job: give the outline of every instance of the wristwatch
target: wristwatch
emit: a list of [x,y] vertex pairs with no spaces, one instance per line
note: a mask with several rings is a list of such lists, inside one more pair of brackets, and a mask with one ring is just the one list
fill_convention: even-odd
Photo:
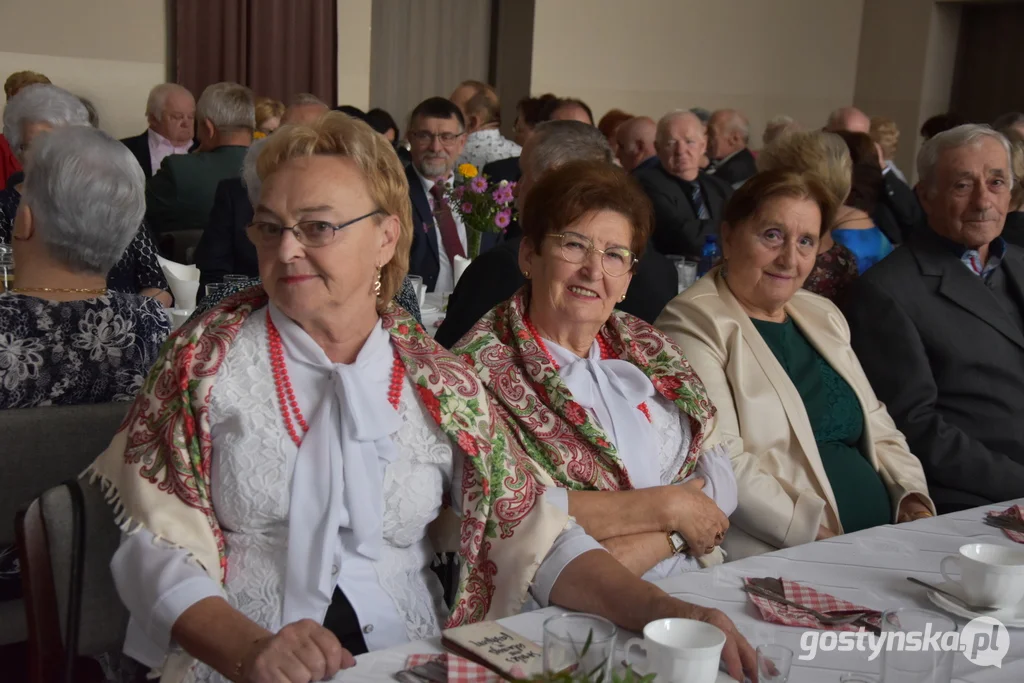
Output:
[[678,531],[672,531],[667,533],[667,538],[673,555],[677,555],[686,551],[688,547],[684,538]]

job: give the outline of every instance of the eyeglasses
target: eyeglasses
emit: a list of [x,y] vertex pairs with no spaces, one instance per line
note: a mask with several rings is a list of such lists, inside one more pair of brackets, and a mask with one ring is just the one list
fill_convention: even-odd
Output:
[[628,249],[624,247],[611,247],[605,250],[597,249],[592,240],[582,235],[572,232],[552,233],[546,237],[558,238],[560,242],[562,257],[567,261],[574,264],[580,264],[594,252],[602,255],[602,267],[605,273],[613,277],[620,277],[630,271],[636,261],[635,255]]
[[293,234],[298,242],[304,246],[313,248],[325,246],[331,242],[338,231],[353,224],[375,215],[383,213],[379,208],[366,214],[340,224],[334,224],[324,221],[301,221],[293,226],[284,226],[270,222],[254,222],[247,227],[246,232],[251,242],[255,245],[269,245],[279,242],[284,232],[289,231]]
[[412,141],[420,145],[428,145],[432,144],[435,138],[441,141],[443,145],[448,146],[454,144],[456,140],[465,133],[453,133],[447,132],[434,134],[428,131],[410,131],[409,135]]

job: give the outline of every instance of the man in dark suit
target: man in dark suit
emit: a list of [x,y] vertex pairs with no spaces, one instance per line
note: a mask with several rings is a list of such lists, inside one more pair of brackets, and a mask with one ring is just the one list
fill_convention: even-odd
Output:
[[668,114],[657,125],[656,148],[660,164],[652,168],[639,172],[635,175],[654,205],[655,221],[652,243],[662,253],[698,259],[707,236],[716,235],[726,201],[733,191],[730,185],[700,170],[700,162],[704,155],[707,143],[704,125],[696,115],[687,111],[676,111]]
[[[446,317],[434,338],[449,349],[484,315],[496,305],[512,296],[526,281],[519,267],[520,237],[515,237],[483,254],[468,267],[450,297]],[[516,198],[517,204],[522,202],[531,186],[543,173],[570,161],[587,160],[612,163],[613,156],[607,141],[596,127],[575,121],[552,121],[539,124],[526,142],[520,159],[523,172]],[[649,245],[637,265],[625,299],[615,306],[652,323],[667,303],[678,291],[678,278],[673,264]]]
[[850,289],[845,311],[851,329],[852,345],[874,389],[924,467],[932,497],[941,513],[979,506],[1024,496],[1024,293],[1024,253],[1001,238],[1013,179],[1007,140],[986,127],[967,125],[939,134],[924,144],[918,162],[921,177],[918,193],[927,216],[927,227],[912,235],[904,245],[859,278]]
[[735,188],[757,173],[755,158],[748,148],[749,140],[749,121],[739,112],[730,108],[714,111],[708,122],[708,147],[707,154],[712,163],[708,172]]
[[655,144],[657,126],[653,119],[645,116],[640,116],[629,120],[620,125],[616,132],[617,149],[616,155],[621,165],[625,170],[635,173],[646,169],[653,168],[658,164],[657,154]]
[[[444,195],[454,180],[454,168],[465,143],[465,130],[462,112],[448,99],[432,97],[419,104],[412,112],[407,134],[412,162],[406,169],[413,215],[413,240],[410,253],[410,273],[420,276],[429,291],[450,292],[454,287],[454,257],[468,255],[467,228],[462,222],[458,211],[453,211]],[[481,254],[500,241],[500,233],[485,233],[481,240]]]
[[521,175],[519,160],[519,156],[489,162],[483,169],[483,173],[492,181],[499,182],[503,180],[510,182],[519,182]]
[[195,253],[195,265],[201,270],[200,285],[200,297],[208,284],[222,282],[225,275],[242,275],[253,277],[259,276],[257,254],[245,231],[255,215],[242,178],[228,178],[218,183],[213,207],[210,214],[209,223],[198,243]]
[[153,87],[147,100],[146,114],[149,127],[142,134],[120,140],[137,159],[147,179],[156,173],[165,157],[175,154],[186,154],[195,146],[193,139],[195,132],[194,120],[196,105],[193,95],[186,88],[174,83],[164,83]]
[[205,228],[208,222],[218,184],[225,178],[240,177],[243,159],[252,139],[255,123],[253,94],[249,89],[236,83],[218,83],[205,88],[197,106],[198,136],[201,145],[196,153],[166,157],[157,173],[148,181],[146,191],[147,206],[146,221],[157,234],[188,230],[199,231]]
[[[878,227],[894,245],[901,244],[914,232],[924,227],[925,219],[920,203],[913,190],[882,163],[884,186],[872,217]],[[858,108],[850,106],[838,109],[830,114],[825,130],[831,132],[859,132],[870,135],[870,118]]]

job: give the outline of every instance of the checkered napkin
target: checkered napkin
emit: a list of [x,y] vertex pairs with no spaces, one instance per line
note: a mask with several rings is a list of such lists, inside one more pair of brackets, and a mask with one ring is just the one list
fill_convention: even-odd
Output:
[[[841,625],[824,625],[808,612],[773,601],[760,595],[748,592],[747,596],[756,606],[765,620],[771,623],[834,631],[859,631],[864,627],[861,623]],[[768,579],[777,585],[781,585],[783,597],[829,616],[839,616],[844,613],[860,611],[867,609],[798,583],[784,579]],[[875,627],[880,627],[881,611],[872,611],[866,618],[867,622]],[[761,579],[746,578],[744,583],[764,586]]]
[[410,668],[432,661],[440,661],[446,665],[449,683],[499,683],[503,680],[498,674],[485,667],[460,656],[450,653],[443,654],[418,654],[410,655],[406,661],[406,667]]
[[[987,516],[1001,518],[1016,521],[1024,525],[1024,509],[1019,505],[1014,505],[1001,512],[989,512]],[[1004,533],[1012,540],[1018,543],[1024,543],[1024,533],[1008,529],[1003,529]]]

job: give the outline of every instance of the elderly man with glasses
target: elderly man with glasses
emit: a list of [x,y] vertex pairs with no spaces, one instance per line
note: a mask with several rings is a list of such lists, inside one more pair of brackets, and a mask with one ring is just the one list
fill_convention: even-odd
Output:
[[[410,258],[410,273],[421,276],[428,291],[449,292],[454,288],[454,256],[467,256],[467,234],[458,212],[450,209],[445,195],[446,189],[452,187],[455,166],[465,147],[465,122],[461,110],[452,101],[439,97],[432,97],[422,102],[413,110],[407,135],[413,162],[406,168],[413,214],[414,234]],[[482,239],[481,253],[494,246],[501,237],[496,234],[485,234]]]

